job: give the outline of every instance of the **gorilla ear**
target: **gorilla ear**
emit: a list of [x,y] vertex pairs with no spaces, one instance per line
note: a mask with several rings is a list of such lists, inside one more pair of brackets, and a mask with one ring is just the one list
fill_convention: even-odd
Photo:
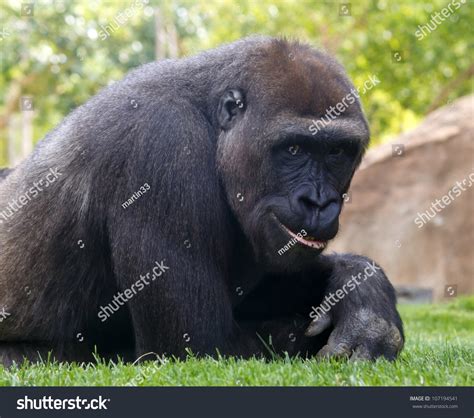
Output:
[[243,93],[240,90],[232,89],[224,93],[219,102],[217,113],[218,122],[223,130],[227,130],[231,128],[236,116],[243,113],[245,110],[245,105]]

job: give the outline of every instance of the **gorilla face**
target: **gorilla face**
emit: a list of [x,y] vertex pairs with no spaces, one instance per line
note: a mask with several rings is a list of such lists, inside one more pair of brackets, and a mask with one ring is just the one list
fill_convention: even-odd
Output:
[[[315,62],[323,78],[318,79],[311,70],[302,76],[300,70],[297,82],[289,69],[282,72],[282,79],[272,86],[261,85],[260,91],[234,89],[226,93],[221,100],[220,111],[220,121],[223,128],[218,144],[218,161],[222,178],[230,204],[254,250],[257,257],[270,271],[288,271],[301,270],[315,262],[315,255],[320,254],[338,231],[340,214],[343,202],[343,195],[348,189],[352,177],[369,139],[369,130],[357,98],[337,117],[330,119],[316,132],[309,130],[314,120],[318,120],[350,93],[353,87],[339,68],[326,56],[312,57],[302,65],[311,66]],[[278,251],[286,246],[286,250]]]
[[[361,152],[360,142],[346,138],[329,138],[325,140],[316,140],[310,135],[292,135],[281,140],[273,147],[271,159],[276,175],[276,193],[266,202],[273,218],[284,232],[290,237],[296,238],[301,246],[318,251],[322,251],[329,240],[337,234],[339,224],[338,220],[343,201],[342,194],[346,191],[354,169],[355,162]],[[296,235],[299,231],[305,237],[300,238]]]
[[[267,163],[262,162],[261,167],[270,167],[266,175],[271,179],[267,193],[263,193],[261,199],[255,201],[254,210],[249,218],[252,223],[249,232],[258,231],[258,237],[253,237],[254,246],[259,254],[263,254],[267,265],[274,269],[302,269],[314,263],[314,256],[322,252],[329,241],[337,234],[339,226],[339,217],[343,202],[343,194],[347,192],[354,171],[362,155],[364,138],[356,138],[356,128],[350,137],[347,133],[334,131],[331,135],[324,135],[316,139],[312,134],[280,132],[280,137],[273,144],[266,157]],[[286,245],[290,245],[288,251],[279,251]],[[255,184],[264,179],[256,177]],[[265,176],[263,168],[259,174]]]

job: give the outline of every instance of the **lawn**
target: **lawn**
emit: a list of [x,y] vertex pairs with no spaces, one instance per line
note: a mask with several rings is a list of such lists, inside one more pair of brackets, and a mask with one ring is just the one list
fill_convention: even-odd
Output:
[[474,297],[463,297],[448,303],[428,305],[403,305],[399,307],[404,321],[406,333],[406,346],[399,359],[393,363],[382,360],[375,362],[322,361],[283,358],[269,362],[257,360],[222,359],[218,360],[189,358],[185,361],[148,362],[137,365],[99,363],[94,365],[58,364],[48,364],[28,365],[7,370],[0,367],[0,385],[69,386],[120,386],[145,385],[150,386],[173,385],[232,385],[240,386],[255,385],[337,386],[391,385],[438,386],[471,386],[474,382]]

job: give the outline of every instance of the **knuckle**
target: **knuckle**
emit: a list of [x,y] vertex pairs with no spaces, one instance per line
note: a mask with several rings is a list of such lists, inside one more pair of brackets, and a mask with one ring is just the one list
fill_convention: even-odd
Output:
[[391,344],[397,351],[397,354],[402,349],[404,344],[404,340],[400,331],[395,325],[392,325],[388,339]]

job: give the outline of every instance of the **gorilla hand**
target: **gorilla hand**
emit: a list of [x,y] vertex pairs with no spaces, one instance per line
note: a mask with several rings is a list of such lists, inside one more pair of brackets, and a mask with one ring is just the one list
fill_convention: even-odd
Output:
[[[370,260],[360,256],[344,255],[330,257],[334,263],[334,269],[329,283],[328,290],[334,301],[334,296],[339,295],[339,300],[327,310],[314,319],[306,330],[305,336],[315,336],[333,325],[333,329],[326,344],[318,353],[318,357],[349,357],[353,359],[361,359],[372,360],[382,356],[390,360],[395,359],[403,347],[404,341],[402,323],[395,306],[396,302],[394,290],[380,267]],[[327,300],[331,300],[327,295],[325,305],[330,306]]]
[[[386,319],[380,317],[376,314],[368,309],[362,308],[361,310],[347,316],[348,317],[335,318],[334,323],[335,327],[330,336],[327,343],[317,354],[318,357],[326,358],[331,357],[349,357],[353,360],[361,359],[366,360],[373,360],[378,357],[383,356],[390,360],[395,359],[403,346],[403,339],[402,334],[395,324]],[[324,330],[320,324],[325,323],[330,324],[332,321],[326,313],[326,317],[314,319],[304,334],[308,336],[313,336],[317,335]]]

